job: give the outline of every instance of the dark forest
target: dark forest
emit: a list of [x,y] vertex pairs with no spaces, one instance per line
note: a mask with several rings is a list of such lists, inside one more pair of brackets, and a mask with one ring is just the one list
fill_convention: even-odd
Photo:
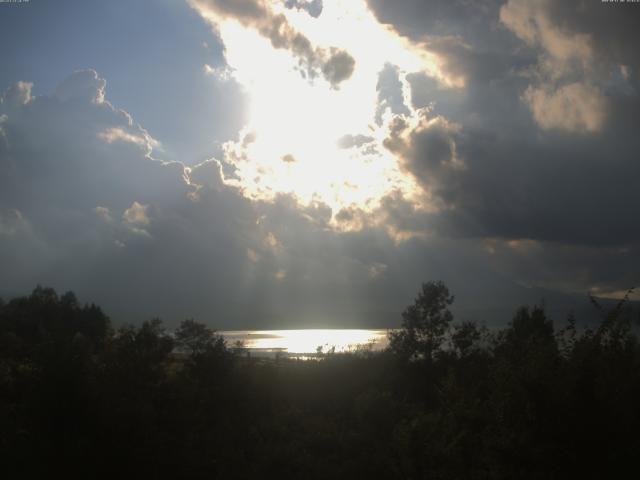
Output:
[[0,458],[7,478],[41,477],[58,471],[68,478],[382,478],[397,479],[621,478],[635,469],[640,443],[640,344],[634,329],[639,315],[625,298],[609,309],[591,298],[602,322],[587,328],[572,317],[554,323],[541,307],[521,307],[504,329],[491,330],[470,322],[457,322],[448,309],[454,299],[443,282],[424,283],[414,303],[402,313],[402,327],[390,332],[390,347],[381,353],[365,348],[355,352],[326,354],[315,360],[253,358],[239,346],[232,347],[206,325],[187,319],[172,333],[157,319],[115,328],[98,305],[81,305],[72,292],[58,295],[53,289],[38,287],[30,295],[0,303]]

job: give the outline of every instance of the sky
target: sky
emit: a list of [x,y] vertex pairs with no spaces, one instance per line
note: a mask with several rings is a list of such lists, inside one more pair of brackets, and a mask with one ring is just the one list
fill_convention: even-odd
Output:
[[184,0],[126,1],[32,0],[0,5],[0,297],[27,293],[38,284],[75,292],[81,300],[99,303],[115,321],[138,322],[158,315],[170,323],[190,316],[220,329],[394,326],[425,280],[443,280],[455,295],[457,312],[464,318],[503,323],[517,305],[541,301],[566,306],[590,294],[617,299],[640,281],[640,135],[640,55],[640,3],[587,1],[349,0]]

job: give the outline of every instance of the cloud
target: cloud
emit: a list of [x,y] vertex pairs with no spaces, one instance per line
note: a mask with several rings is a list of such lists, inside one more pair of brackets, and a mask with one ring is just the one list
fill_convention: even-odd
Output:
[[392,124],[389,135],[384,143],[385,147],[397,155],[403,168],[414,176],[429,196],[428,204],[432,207],[447,208],[456,202],[456,186],[458,174],[465,169],[465,163],[459,156],[457,151],[456,140],[460,130],[460,126],[450,122],[440,116],[432,118],[422,117],[412,124],[400,116],[396,116]]
[[527,74],[532,80],[522,97],[530,109],[537,124],[543,129],[558,129],[566,132],[599,133],[606,127],[607,117],[615,96],[629,95],[633,90],[628,77],[623,72],[627,72],[628,62],[638,65],[637,59],[631,59],[625,43],[637,41],[637,34],[632,32],[629,25],[631,18],[640,19],[638,13],[623,6],[619,9],[612,9],[606,4],[585,4],[577,13],[548,0],[529,2],[510,0],[500,8],[500,22],[539,55],[536,64]]
[[505,55],[505,51],[509,51],[514,43],[510,35],[497,27],[497,23],[501,0],[487,0],[480,2],[471,2],[464,0],[398,0],[392,3],[381,0],[367,0],[368,4],[380,22],[387,25],[402,35],[408,37],[435,55],[439,67],[444,73],[439,80],[441,87],[458,89],[471,82],[494,78],[513,66],[511,55]]
[[99,104],[104,101],[106,81],[98,76],[94,70],[84,70],[77,72],[60,83],[56,89],[55,95],[60,100],[64,102],[71,100],[86,101]]
[[393,114],[408,114],[410,113],[405,103],[404,88],[399,75],[399,69],[397,66],[387,63],[379,74],[376,88],[378,93],[378,104],[376,110],[375,120],[378,125],[382,125],[383,121],[383,117],[387,111]]
[[[112,106],[105,98],[97,103],[95,92],[89,95],[80,79],[72,78],[63,84],[79,86],[79,93],[68,90],[66,95],[29,96],[26,84],[11,89],[1,100],[8,143],[0,146],[0,258],[0,289],[4,294],[25,292],[38,282],[76,291],[82,298],[101,303],[116,320],[140,320],[157,314],[172,322],[190,315],[226,328],[298,325],[384,325],[401,307],[394,293],[379,286],[389,278],[379,249],[365,255],[359,248],[368,242],[366,234],[361,242],[333,230],[329,225],[332,210],[322,202],[303,207],[292,196],[280,195],[271,202],[255,202],[245,198],[241,191],[223,183],[220,163],[213,159],[188,168],[179,163],[156,161],[148,134],[127,113]],[[100,76],[81,74],[81,78],[92,80]],[[375,243],[390,242],[382,236]]]
[[[631,133],[612,132],[597,141],[589,139],[567,143],[560,137],[554,136],[522,140],[515,136],[504,136],[466,128],[462,125],[453,128],[444,120],[435,118],[412,127],[400,121],[397,129],[390,134],[385,145],[397,154],[405,167],[417,180],[429,195],[427,201],[433,210],[406,217],[410,225],[401,227],[409,231],[424,229],[447,236],[477,238],[530,239],[567,245],[599,247],[639,245],[640,231],[623,213],[627,207],[640,201],[631,179],[640,172],[633,158],[633,152],[638,144]],[[615,157],[611,157],[611,148],[620,140],[625,148],[617,148]]]
[[[116,241],[127,244],[130,234],[112,219],[122,214],[124,221],[136,226],[148,226],[140,206],[153,203],[161,209],[194,191],[186,180],[184,166],[175,162],[159,162],[151,156],[154,143],[145,130],[138,126],[126,112],[117,109],[104,99],[105,81],[93,71],[81,71],[70,75],[52,95],[34,97],[24,82],[19,83],[3,95],[0,112],[5,118],[4,125],[7,141],[0,149],[0,207],[16,213],[22,220],[22,226],[13,238],[24,245],[19,248],[13,244],[9,251],[27,249],[28,244],[32,246],[32,255],[26,255],[20,268],[24,275],[24,282],[43,281],[57,269],[70,272],[90,268],[92,255],[107,254]],[[79,259],[69,271],[56,265],[77,254]],[[34,271],[41,272],[42,281],[28,276]],[[9,279],[4,277],[1,282],[6,286]]]
[[374,141],[374,137],[369,136],[360,134],[358,135],[352,135],[348,134],[338,139],[337,143],[340,149],[347,149],[356,147],[360,147]]
[[[369,1],[378,18],[428,51],[436,49],[445,72],[465,81],[451,86],[424,72],[407,73],[389,63],[378,78],[377,105],[373,83],[369,123],[379,107],[382,127],[342,128],[329,138],[343,147],[344,161],[331,167],[358,172],[375,154],[353,161],[359,151],[381,143],[386,131],[385,158],[396,160],[417,192],[391,188],[375,207],[364,209],[350,204],[337,210],[313,197],[303,205],[296,197],[275,192],[267,200],[251,200],[232,178],[234,164],[213,158],[191,166],[156,159],[157,143],[131,115],[110,104],[106,82],[94,71],[75,72],[51,94],[35,96],[30,82],[19,82],[4,92],[0,104],[0,292],[23,293],[39,282],[78,291],[81,298],[101,303],[116,320],[139,320],[156,314],[173,321],[192,315],[219,328],[310,326],[388,326],[411,300],[421,280],[442,278],[458,296],[458,306],[506,306],[505,321],[518,303],[539,301],[546,294],[536,286],[578,293],[593,288],[603,292],[618,292],[637,282],[640,227],[628,214],[630,206],[640,203],[637,120],[640,111],[635,22],[638,10],[606,8],[591,2],[578,12],[560,2],[537,3],[530,8],[512,2],[506,24],[500,18],[503,2],[431,2],[403,0],[391,2]],[[329,17],[329,4],[319,20],[287,12],[258,1],[201,1],[193,3],[212,23],[229,18],[255,30],[320,76],[334,50],[318,47],[286,20],[286,15],[315,22]],[[306,159],[284,142],[274,157],[279,168],[299,168]],[[328,76],[341,85],[348,72],[348,57],[338,57]],[[301,124],[299,132],[313,139],[316,131]],[[174,112],[160,99],[155,112]],[[588,39],[587,48],[573,45],[574,38]],[[296,163],[281,161],[291,151]]]
[[[258,33],[269,40],[274,48],[288,50],[297,58],[301,66],[309,77],[313,78],[321,74],[334,88],[351,77],[355,67],[355,60],[348,52],[334,47],[327,49],[314,46],[306,36],[291,25],[284,14],[274,12],[271,6],[262,0],[244,0],[239,2],[227,0],[190,0],[190,5],[205,19],[215,26],[220,22],[230,18],[239,22],[244,26],[255,29]],[[300,4],[295,2],[292,7]]]
[[500,8],[500,19],[502,23],[530,46],[542,48],[557,62],[556,66],[574,60],[587,65],[592,59],[591,36],[587,34],[568,31],[555,23],[549,14],[547,6],[551,3],[547,0],[526,1],[520,0],[510,0]]
[[150,224],[150,220],[147,214],[148,205],[143,205],[135,201],[134,201],[130,207],[124,211],[122,217],[124,222],[131,225],[138,226],[147,226]]
[[332,48],[329,55],[321,68],[323,75],[328,82],[335,86],[350,78],[355,68],[355,60],[350,54],[343,50]]
[[21,212],[15,209],[4,209],[0,211],[0,236],[12,236],[27,226]]
[[622,248],[618,247],[596,248],[587,246],[573,247],[556,243],[550,243],[527,240],[514,240],[486,239],[485,246],[493,259],[497,270],[512,278],[518,278],[523,285],[532,286],[544,286],[552,290],[574,292],[583,297],[590,291],[596,294],[609,294],[616,290],[612,285],[627,285],[619,290],[625,290],[636,284],[637,278],[634,272],[625,265],[629,263],[637,263],[640,252],[637,248]]
[[[396,114],[384,144],[425,190],[430,212],[396,208],[389,220],[404,218],[399,231],[415,232],[423,229],[443,235],[483,238],[525,239],[569,245],[637,245],[640,233],[621,213],[627,205],[640,201],[628,179],[639,171],[632,155],[639,145],[631,128],[633,112],[640,113],[636,74],[638,63],[623,46],[638,36],[625,16],[638,17],[640,10],[624,7],[624,13],[595,2],[584,4],[580,10],[555,2],[428,2],[401,0],[392,4],[373,0],[368,1],[378,18],[400,33],[419,41],[443,55],[443,67],[465,77],[464,88],[451,89],[423,73],[407,74],[404,98],[410,98],[410,110],[423,108],[424,119],[417,121],[415,114]],[[592,228],[595,217],[602,228]]]
[[531,109],[537,123],[544,129],[560,129],[575,132],[597,132],[601,130],[605,121],[607,105],[606,99],[599,90],[594,87],[577,82],[565,85],[554,91],[543,88],[528,87],[524,94],[524,99]]
[[98,134],[99,138],[107,143],[122,142],[126,142],[134,144],[141,147],[149,147],[151,142],[150,138],[136,135],[136,134],[129,133],[121,128],[115,127],[114,128],[110,128],[103,131]]
[[6,89],[2,98],[2,102],[4,109],[19,108],[28,103],[32,100],[32,94],[31,94],[33,83],[20,81]]
[[323,8],[323,0],[285,0],[285,7],[291,9],[296,8],[294,9],[304,10],[311,16],[315,18],[319,17],[322,12]]
[[[0,291],[20,294],[39,282],[77,291],[81,298],[101,303],[116,320],[138,321],[158,314],[172,323],[190,315],[221,328],[317,326],[386,326],[398,320],[398,312],[411,301],[415,288],[426,278],[444,278],[460,296],[460,308],[479,297],[473,284],[482,284],[481,294],[489,298],[494,287],[503,292],[515,287],[494,278],[483,262],[485,253],[471,240],[418,236],[394,237],[389,230],[426,232],[429,225],[413,203],[390,199],[373,217],[352,211],[351,220],[361,216],[363,228],[341,232],[331,227],[332,210],[320,201],[303,207],[292,196],[278,195],[270,202],[248,200],[239,189],[223,184],[220,162],[212,159],[190,168],[153,159],[153,147],[140,148],[137,141],[106,141],[98,134],[115,128],[145,140],[145,132],[130,116],[107,102],[95,103],[92,95],[64,101],[54,95],[34,97],[16,110],[2,107],[9,144],[0,148],[0,167],[3,172],[0,194],[0,263]],[[515,305],[507,304],[505,321]]]
[[500,22],[529,46],[542,52],[535,73],[537,86],[529,85],[523,95],[523,99],[529,107],[537,124],[544,129],[557,129],[569,132],[598,132],[603,127],[607,105],[607,99],[593,83],[571,80],[579,72],[582,79],[592,73],[594,56],[591,35],[573,31],[556,23],[549,9],[550,3],[546,0],[527,2],[519,0],[510,0],[500,8]]
[[487,0],[480,2],[470,2],[466,0],[397,0],[392,4],[384,0],[367,0],[368,5],[374,12],[381,23],[388,24],[402,33],[413,38],[424,37],[425,33],[440,36],[446,36],[464,34],[476,37],[482,42],[486,41],[486,28],[491,25],[491,19],[502,2],[498,0]]
[[[631,125],[640,107],[637,96],[637,64],[619,38],[634,39],[633,32],[621,17],[623,35],[615,31],[613,19],[605,31],[596,24],[599,6],[589,5],[578,15],[553,2],[540,2],[529,6],[512,2],[428,2],[409,0],[390,2],[368,1],[378,19],[428,51],[436,52],[446,75],[464,80],[457,85],[449,85],[424,72],[405,73],[391,63],[385,66],[378,78],[377,122],[389,129],[384,145],[424,191],[414,199],[395,191],[388,194],[375,212],[346,207],[334,212],[335,228],[343,232],[382,231],[400,251],[407,242],[432,242],[436,238],[466,243],[490,263],[497,259],[481,247],[488,238],[505,243],[511,252],[505,265],[527,255],[542,264],[561,251],[567,260],[558,288],[576,290],[601,281],[610,285],[618,283],[605,264],[595,261],[598,253],[624,247],[635,253],[640,242],[640,231],[624,217],[625,206],[640,202],[632,181],[640,173],[632,155],[640,145]],[[505,271],[522,284],[552,286],[553,269],[540,265],[548,274],[527,273],[526,267]],[[635,277],[613,253],[611,258],[622,284]],[[571,276],[581,269],[592,272],[571,287]],[[343,146],[356,146],[356,136],[343,136],[338,142]],[[390,266],[383,275],[392,274],[394,260],[377,258],[373,261]],[[512,246],[533,241],[537,248],[515,250]]]
[[220,191],[224,186],[222,170],[222,167],[219,161],[215,159],[210,159],[188,169],[187,173],[190,183],[199,187],[206,187],[209,189]]
[[[528,108],[531,117],[541,129],[569,133],[599,134],[609,126],[615,96],[631,93],[638,78],[625,78],[621,71],[637,71],[638,61],[629,47],[639,39],[632,25],[640,19],[640,11],[631,5],[620,5],[618,9],[598,2],[583,2],[580,7],[546,0],[527,1],[513,0],[506,2],[489,0],[481,2],[400,0],[392,5],[379,0],[367,0],[378,19],[404,35],[422,43],[439,57],[442,69],[451,77],[461,79],[461,90],[451,92],[443,85],[415,73],[406,78],[411,84],[411,98],[415,105],[428,106],[444,116],[468,117],[464,124],[491,116],[493,122],[524,120],[518,101]],[[537,99],[552,97],[554,92],[566,89],[555,98],[558,103],[565,95],[589,92],[596,99],[585,108],[574,109],[571,115],[575,119],[569,129],[557,122],[539,123],[540,113],[535,113],[530,99],[537,93]]]

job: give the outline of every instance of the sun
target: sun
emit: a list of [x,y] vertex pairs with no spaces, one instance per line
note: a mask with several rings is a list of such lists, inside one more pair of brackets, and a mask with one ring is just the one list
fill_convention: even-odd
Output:
[[284,16],[290,28],[302,34],[315,48],[344,50],[354,58],[355,66],[349,78],[335,86],[320,76],[311,79],[300,66],[300,59],[290,49],[276,48],[261,30],[231,15],[219,15],[213,19],[225,46],[226,58],[230,73],[243,87],[250,97],[249,120],[238,141],[226,143],[224,160],[235,169],[235,174],[224,180],[239,187],[249,198],[269,200],[282,193],[295,196],[300,203],[322,202],[330,206],[335,215],[341,208],[356,207],[365,211],[375,209],[382,197],[393,191],[400,191],[410,197],[416,190],[413,180],[401,171],[396,158],[382,146],[388,134],[390,112],[379,113],[378,78],[385,65],[394,65],[400,73],[408,116],[420,114],[411,107],[409,86],[404,79],[405,73],[422,71],[445,82],[436,58],[422,46],[414,44],[378,22],[363,0],[325,0],[321,16],[315,19],[305,12],[285,8],[282,2],[265,2],[270,14]]

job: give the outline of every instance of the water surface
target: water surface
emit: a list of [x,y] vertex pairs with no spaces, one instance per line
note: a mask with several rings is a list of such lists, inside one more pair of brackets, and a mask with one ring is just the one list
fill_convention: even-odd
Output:
[[374,350],[384,349],[387,345],[387,330],[379,329],[294,329],[290,330],[252,330],[224,331],[218,332],[224,336],[228,344],[232,348],[241,344],[248,352],[260,354],[269,354],[282,353],[290,355],[303,355],[334,352],[347,352],[367,348]]

